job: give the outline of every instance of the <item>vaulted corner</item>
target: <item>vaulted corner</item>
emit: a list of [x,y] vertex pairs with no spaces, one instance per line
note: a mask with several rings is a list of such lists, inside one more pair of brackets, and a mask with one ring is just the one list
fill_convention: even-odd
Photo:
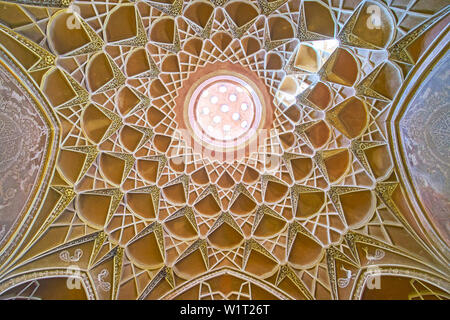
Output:
[[[448,182],[449,167],[448,162],[448,145],[449,129],[447,72],[450,61],[447,44],[449,39],[448,28],[443,27],[438,36],[434,36],[429,49],[423,53],[406,80],[401,89],[401,95],[398,95],[390,115],[390,127],[393,155],[411,205],[412,210],[423,233],[437,250],[440,254],[449,259],[450,227],[448,220],[449,205]],[[440,29],[434,30],[437,34]]]

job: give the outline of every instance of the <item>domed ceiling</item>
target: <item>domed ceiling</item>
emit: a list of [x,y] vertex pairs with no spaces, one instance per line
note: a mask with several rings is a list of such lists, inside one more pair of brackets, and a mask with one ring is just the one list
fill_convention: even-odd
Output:
[[21,0],[0,3],[0,299],[448,299],[450,294],[449,267],[449,145],[448,52],[450,9],[447,0],[192,0],[119,1]]

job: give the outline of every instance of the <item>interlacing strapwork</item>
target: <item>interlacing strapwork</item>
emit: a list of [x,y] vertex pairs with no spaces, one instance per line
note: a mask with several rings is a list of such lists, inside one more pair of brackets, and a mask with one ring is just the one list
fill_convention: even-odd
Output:
[[[36,87],[56,124],[48,130],[55,136],[54,148],[45,168],[53,168],[40,187],[43,193],[27,211],[0,229],[0,298],[135,299],[324,299],[382,298],[384,293],[394,290],[400,298],[421,299],[431,298],[448,299],[449,285],[446,258],[429,242],[409,205],[408,193],[396,168],[388,128],[397,93],[436,35],[446,28],[449,8],[447,1],[343,0],[228,0],[44,1],[0,1],[0,42],[4,49],[2,68],[9,71],[9,64],[17,65],[21,75]],[[3,219],[2,202],[8,184],[0,178],[0,227]]]

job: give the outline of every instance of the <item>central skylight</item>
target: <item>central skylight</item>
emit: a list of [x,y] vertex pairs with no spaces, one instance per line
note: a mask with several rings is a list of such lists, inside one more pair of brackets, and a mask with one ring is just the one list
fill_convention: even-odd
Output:
[[228,149],[241,145],[254,135],[259,125],[261,118],[261,103],[258,96],[252,86],[241,79],[230,75],[220,75],[211,77],[203,82],[196,88],[191,97],[189,105],[189,120],[195,135],[199,140],[215,147]]

